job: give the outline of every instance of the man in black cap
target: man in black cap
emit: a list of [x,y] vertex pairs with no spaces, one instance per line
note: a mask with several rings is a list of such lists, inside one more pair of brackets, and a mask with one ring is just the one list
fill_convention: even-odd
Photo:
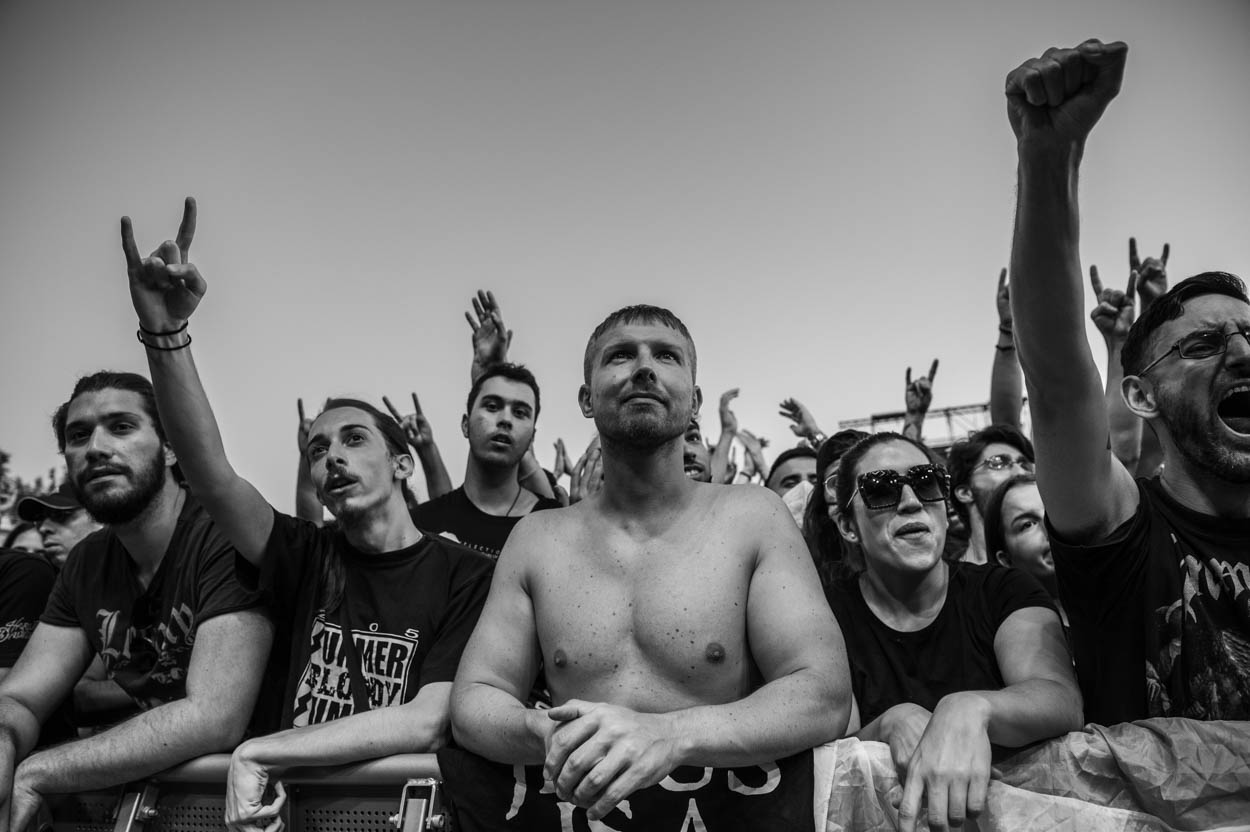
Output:
[[69,553],[78,542],[102,527],[81,504],[67,481],[54,491],[38,496],[26,496],[17,503],[17,513],[20,519],[33,524],[39,529],[43,542],[43,553],[58,569],[63,566]]

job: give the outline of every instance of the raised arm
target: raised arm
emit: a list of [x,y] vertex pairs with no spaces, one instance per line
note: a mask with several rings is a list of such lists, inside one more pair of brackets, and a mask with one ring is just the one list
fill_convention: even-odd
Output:
[[913,380],[911,367],[907,368],[905,378],[905,412],[902,430],[903,435],[916,441],[921,441],[923,425],[933,397],[932,387],[940,361],[936,357],[932,362],[929,374]]
[[403,430],[409,445],[413,447],[420,462],[424,473],[429,499],[434,499],[448,493],[453,490],[450,478],[433,435],[429,421],[424,415],[415,391],[411,395],[415,412],[402,417],[397,409],[385,395],[382,401]]
[[711,453],[709,463],[713,483],[731,484],[735,475],[729,475],[731,448],[739,427],[737,419],[732,409],[732,402],[739,394],[739,388],[733,388],[722,393],[719,400],[718,413],[720,424],[720,431],[717,442]]
[[1008,270],[1004,267],[1000,273],[996,295],[996,303],[999,321],[997,341],[992,365],[989,404],[991,424],[1005,424],[1020,429],[1023,398],[1023,376],[1015,351],[1013,323],[1010,301],[1010,288],[1008,282]]
[[[1170,244],[1165,243],[1160,258],[1148,257],[1144,260],[1139,260],[1135,237],[1129,239],[1129,260],[1130,270],[1138,273],[1137,291],[1139,303],[1139,313],[1144,314],[1151,304],[1168,290],[1167,265],[1170,254]],[[1143,428],[1136,472],[1137,476],[1151,477],[1155,475],[1163,461],[1163,451],[1153,428],[1147,429]]]
[[302,397],[297,402],[300,423],[297,432],[297,443],[298,455],[295,506],[295,516],[309,521],[321,526],[324,522],[324,511],[316,490],[307,456],[308,434],[314,420],[306,417]]
[[794,434],[805,441],[814,449],[818,449],[826,437],[819,427],[810,410],[800,401],[792,397],[784,400],[779,404],[779,414],[791,421],[789,427]]
[[1135,317],[1134,299],[1138,272],[1132,271],[1125,291],[1103,286],[1096,265],[1090,265],[1091,286],[1095,297],[1095,306],[1090,316],[1103,338],[1107,348],[1107,364],[1105,390],[1104,394],[1112,453],[1128,471],[1135,471],[1140,456],[1143,420],[1130,410],[1121,393],[1122,374],[1121,351]]
[[[203,754],[230,750],[242,737],[255,703],[272,638],[272,625],[258,609],[217,615],[199,625],[187,672],[185,697],[154,707],[102,733],[39,751],[26,758],[17,769],[14,789],[37,795],[97,790],[142,778]],[[22,818],[15,810],[12,828],[22,829]]]
[[476,297],[472,299],[473,311],[464,313],[472,331],[473,359],[471,365],[471,383],[476,381],[488,365],[507,361],[513,332],[505,328],[499,306],[492,292],[479,290]]
[[247,560],[259,565],[273,522],[273,510],[261,494],[234,471],[226,456],[218,425],[200,380],[190,348],[189,319],[207,291],[207,283],[187,257],[196,226],[196,202],[188,196],[176,242],[166,240],[148,258],[140,258],[129,216],[121,219],[122,245],[126,260],[132,301],[140,322],[140,339],[145,345],[162,426],[192,490],[231,543]]
[[1050,49],[1040,58],[1029,60],[1007,75],[1006,90],[1009,119],[1017,139],[1018,161],[1017,211],[1011,261],[1011,299],[1016,343],[1028,390],[1037,458],[1037,477],[1051,524],[1070,542],[1080,543],[1102,538],[1134,513],[1139,498],[1130,473],[1111,455],[1102,387],[1084,330],[1082,274],[1079,259],[1078,173],[1087,135],[1120,89],[1128,46],[1089,40],[1074,49]]

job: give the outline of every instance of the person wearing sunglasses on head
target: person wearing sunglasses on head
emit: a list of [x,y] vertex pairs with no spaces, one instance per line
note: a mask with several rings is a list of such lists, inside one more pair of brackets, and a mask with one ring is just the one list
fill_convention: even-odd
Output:
[[1157,437],[1164,461],[1162,475],[1138,480],[1112,452],[1103,390],[1086,335],[1077,196],[1080,165],[1088,135],[1119,91],[1127,59],[1128,45],[1090,40],[1070,49],[1052,49],[1012,70],[1006,81],[1008,112],[1018,149],[1018,204],[1011,264],[1015,338],[1025,376],[1038,457],[1038,484],[1045,508],[1060,593],[1069,622],[1088,720],[1105,724],[1156,717],[1250,721],[1250,396],[1250,299],[1238,277],[1213,271],[1183,280],[1151,303],[1129,329],[1121,349],[1123,400]]
[[962,521],[968,537],[967,547],[959,559],[974,563],[992,562],[985,544],[985,511],[991,495],[1000,484],[1018,474],[1032,472],[1034,468],[1034,448],[1029,439],[1016,427],[1006,424],[992,424],[954,443],[947,453],[952,497],[951,506]]
[[846,639],[854,700],[850,728],[860,739],[887,742],[904,784],[898,817],[903,829],[912,828],[924,798],[931,829],[958,825],[984,808],[990,774],[991,746],[1018,747],[1077,729],[1081,724],[1081,700],[1058,616],[1045,590],[1029,574],[994,564],[951,562],[942,557],[947,527],[948,477],[926,446],[898,434],[880,432],[861,441],[841,456],[836,483],[837,522],[845,547],[843,575],[827,589],[827,597]]

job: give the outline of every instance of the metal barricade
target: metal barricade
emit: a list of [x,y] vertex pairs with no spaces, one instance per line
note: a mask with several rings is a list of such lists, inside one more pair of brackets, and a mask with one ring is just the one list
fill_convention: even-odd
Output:
[[[342,766],[290,768],[276,776],[285,784],[287,799],[282,814],[288,832],[424,832],[445,829],[446,820],[441,802],[439,769],[434,754],[405,754]],[[230,755],[221,754],[202,757],[139,782],[108,791],[48,797],[55,832],[220,832],[225,829],[224,818],[225,785]]]

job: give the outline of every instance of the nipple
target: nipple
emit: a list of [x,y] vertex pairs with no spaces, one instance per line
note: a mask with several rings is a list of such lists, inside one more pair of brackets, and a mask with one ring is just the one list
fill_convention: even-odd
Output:
[[554,652],[553,659],[553,665],[558,668],[563,668],[567,665],[568,661],[566,654],[562,649],[558,649]]
[[712,642],[707,647],[705,653],[705,657],[707,661],[713,664],[718,664],[723,662],[725,658],[725,650],[723,646],[716,642]]

